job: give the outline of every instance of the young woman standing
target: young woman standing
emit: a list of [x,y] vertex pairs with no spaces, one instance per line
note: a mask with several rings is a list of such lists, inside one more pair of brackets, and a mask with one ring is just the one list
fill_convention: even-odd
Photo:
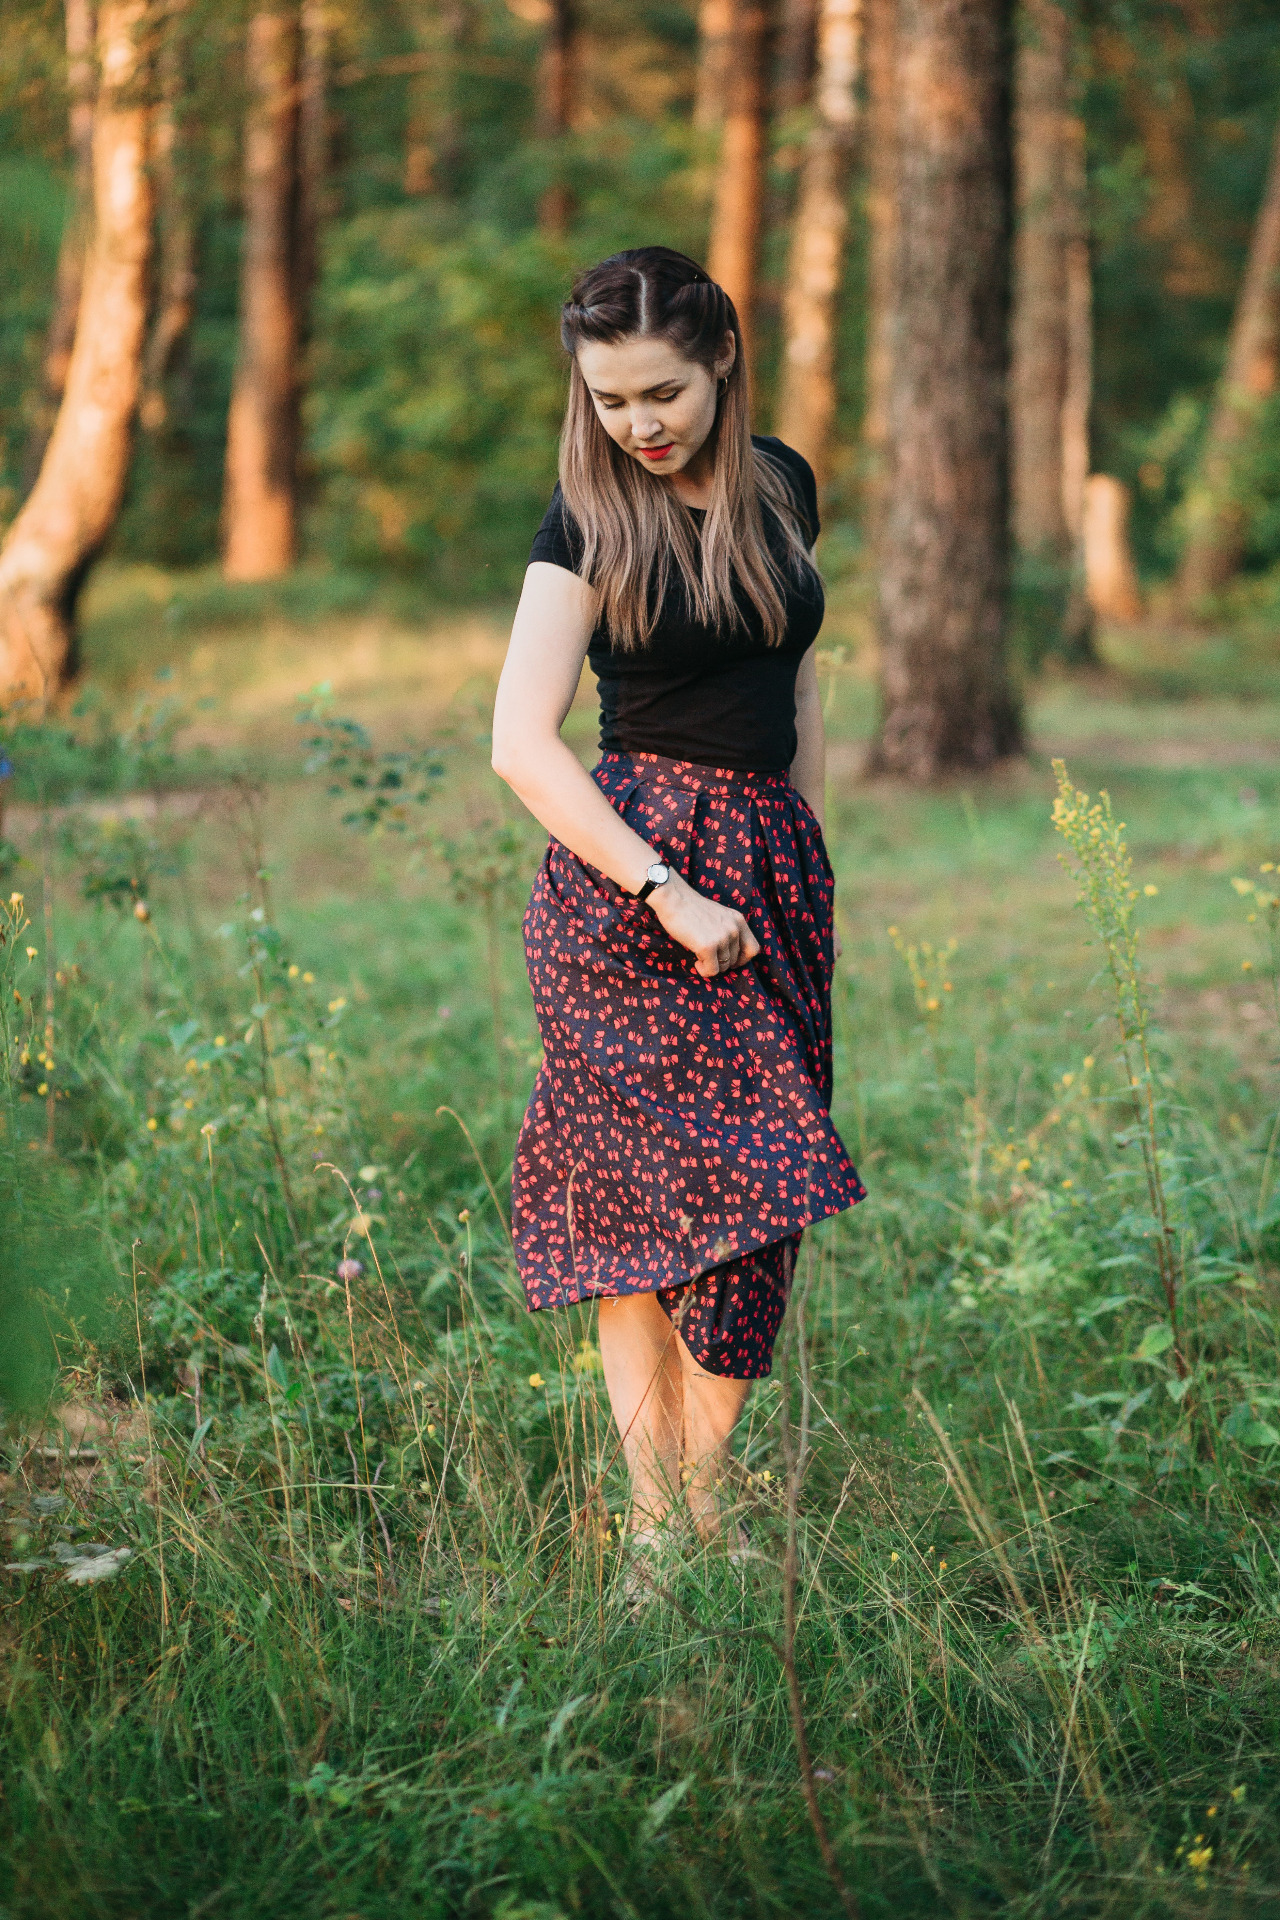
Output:
[[[632,1479],[635,1538],[651,1536],[684,1484],[691,1514],[705,1537],[719,1527],[715,1490],[751,1380],[768,1374],[803,1228],[854,1204],[865,1192],[830,1119],[834,884],[822,837],[824,739],[814,649],[825,601],[809,552],[819,531],[815,483],[804,459],[774,439],[752,439],[739,323],[730,299],[691,259],[656,246],[617,254],[579,278],[561,315],[571,380],[557,487],[534,546],[495,705],[493,765],[552,836],[524,920],[528,967],[545,1053],[516,1149],[512,1218],[519,1266],[531,1310],[597,1299],[603,1370]],[[600,683],[602,756],[591,774],[559,736],[587,655]]]

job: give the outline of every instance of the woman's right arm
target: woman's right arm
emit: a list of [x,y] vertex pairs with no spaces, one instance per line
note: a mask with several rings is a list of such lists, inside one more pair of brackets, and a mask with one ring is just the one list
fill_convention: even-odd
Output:
[[[550,834],[629,893],[638,892],[659,853],[620,818],[559,732],[572,703],[597,615],[597,595],[580,577],[548,562],[533,562],[528,569],[497,694],[493,726],[493,767]],[[695,891],[674,871],[647,902],[672,938],[694,954],[698,972],[708,977],[752,959],[760,949],[743,916]]]

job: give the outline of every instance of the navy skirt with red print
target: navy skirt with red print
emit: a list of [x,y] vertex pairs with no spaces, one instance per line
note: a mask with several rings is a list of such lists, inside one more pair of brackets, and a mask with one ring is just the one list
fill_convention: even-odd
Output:
[[711,1373],[745,1379],[768,1375],[803,1228],[858,1203],[866,1193],[830,1118],[834,882],[818,822],[788,776],[710,769],[649,754],[605,753],[592,775],[619,815],[696,889],[743,913],[762,948],[754,962],[706,981],[648,908],[552,839],[535,882],[524,925],[527,963],[545,1053],[519,1137],[513,1173],[513,1227],[519,1268],[530,1310],[654,1291],[695,1361]]

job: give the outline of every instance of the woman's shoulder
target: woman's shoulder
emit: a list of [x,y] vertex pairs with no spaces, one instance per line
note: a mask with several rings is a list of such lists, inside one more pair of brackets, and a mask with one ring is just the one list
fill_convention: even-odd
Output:
[[583,542],[577,523],[565,502],[560,484],[557,482],[532,546],[529,560],[547,562],[576,573],[582,556]]
[[789,488],[810,531],[810,546],[817,538],[820,527],[816,479],[812,468],[804,456],[775,436],[752,434],[752,445],[779,473]]

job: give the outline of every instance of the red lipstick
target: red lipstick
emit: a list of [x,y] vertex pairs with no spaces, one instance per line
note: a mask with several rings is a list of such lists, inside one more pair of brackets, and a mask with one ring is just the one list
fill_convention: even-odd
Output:
[[655,448],[644,448],[638,449],[646,459],[653,461],[662,459],[672,450],[674,443],[666,443],[665,445]]

